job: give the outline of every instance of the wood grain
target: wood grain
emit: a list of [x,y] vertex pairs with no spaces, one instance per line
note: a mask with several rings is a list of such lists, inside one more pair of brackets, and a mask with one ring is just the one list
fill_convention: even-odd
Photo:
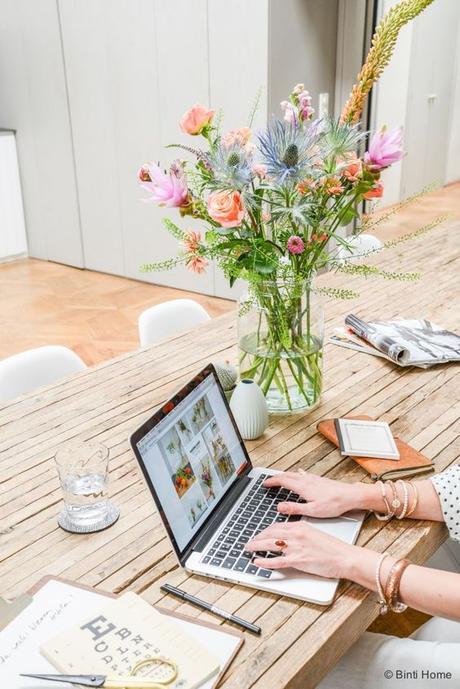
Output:
[[[89,370],[0,407],[0,595],[14,596],[32,587],[43,575],[61,576],[108,592],[139,591],[149,601],[202,620],[215,621],[214,617],[162,594],[160,587],[166,580],[259,624],[264,631],[260,638],[246,634],[246,642],[220,684],[226,689],[313,688],[378,615],[377,598],[358,586],[342,581],[335,603],[327,608],[196,576],[191,576],[178,567],[154,506],[141,481],[126,437],[185,381],[210,360],[237,359],[235,315],[226,314],[186,334],[100,364]],[[325,386],[320,406],[309,414],[274,416],[264,436],[247,444],[254,464],[284,469],[302,468],[343,481],[369,481],[359,466],[345,457],[315,431],[317,420],[331,415],[366,414],[390,422],[393,432],[434,460],[438,471],[459,460],[460,448],[460,368],[453,364],[426,370],[397,368],[384,360],[328,345],[325,354]],[[326,302],[328,333],[351,311],[364,318],[406,316],[426,317],[449,328],[458,329],[458,294],[460,278],[460,238],[458,225],[447,224],[433,235],[395,248],[373,260],[389,270],[420,270],[424,276],[417,283],[360,280],[341,274],[321,276],[319,283],[339,287],[361,288],[361,296],[351,302]],[[75,536],[59,530],[55,520],[61,505],[61,494],[53,464],[55,449],[74,437],[95,438],[107,444],[111,453],[111,494],[121,508],[121,518],[110,530],[89,536]],[[447,537],[444,525],[406,520],[384,524],[371,517],[363,525],[358,544],[423,563]]]

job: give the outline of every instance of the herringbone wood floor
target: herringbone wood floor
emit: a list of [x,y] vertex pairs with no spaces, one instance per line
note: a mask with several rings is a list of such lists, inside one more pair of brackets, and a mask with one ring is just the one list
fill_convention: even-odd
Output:
[[[213,317],[235,308],[234,302],[148,284],[115,276],[77,269],[53,263],[31,259],[26,259],[0,265],[0,359],[21,351],[46,344],[62,344],[70,347],[80,355],[89,366],[138,347],[137,316],[147,307],[166,300],[189,296],[202,304]],[[415,229],[441,213],[452,213],[460,218],[460,183],[456,183],[425,196],[380,225],[375,233],[384,238],[391,238]],[[436,245],[435,231],[426,240]]]
[[0,291],[3,296],[0,306],[0,358],[31,348],[48,344],[60,344],[71,347],[89,366],[139,347],[137,327],[138,316],[145,308],[167,300],[188,296],[200,302],[211,316],[216,316],[235,308],[233,302],[144,283],[115,276],[78,269],[54,263],[32,259],[25,259],[0,265]]

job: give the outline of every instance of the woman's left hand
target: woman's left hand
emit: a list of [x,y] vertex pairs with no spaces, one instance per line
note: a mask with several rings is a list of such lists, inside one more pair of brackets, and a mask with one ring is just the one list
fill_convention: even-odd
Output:
[[269,558],[255,557],[254,564],[259,567],[269,569],[295,568],[304,572],[328,578],[340,578],[344,576],[355,550],[361,550],[361,548],[348,544],[337,538],[330,535],[303,521],[293,523],[281,524],[274,524],[261,532],[247,543],[246,549],[253,552],[268,551],[275,552],[281,549],[275,542],[279,540],[286,542],[283,554],[278,557]]

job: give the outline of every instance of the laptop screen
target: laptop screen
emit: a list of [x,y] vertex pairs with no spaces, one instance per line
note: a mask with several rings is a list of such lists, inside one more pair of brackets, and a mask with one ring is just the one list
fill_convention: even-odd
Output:
[[214,376],[210,374],[167,412],[159,422],[136,443],[137,449],[143,461],[144,471],[150,480],[179,550],[183,551],[223,496],[246,467],[248,460],[235,429],[223,396]]

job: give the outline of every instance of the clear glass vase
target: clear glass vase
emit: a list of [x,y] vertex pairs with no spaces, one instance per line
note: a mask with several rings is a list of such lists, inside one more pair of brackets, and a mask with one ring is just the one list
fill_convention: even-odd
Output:
[[322,373],[324,316],[320,296],[313,291],[311,280],[282,280],[261,282],[251,289],[251,295],[240,300],[238,314],[238,333],[240,377],[254,379],[261,388],[267,400],[269,411],[276,413],[298,412],[312,409],[319,403],[322,387]]

